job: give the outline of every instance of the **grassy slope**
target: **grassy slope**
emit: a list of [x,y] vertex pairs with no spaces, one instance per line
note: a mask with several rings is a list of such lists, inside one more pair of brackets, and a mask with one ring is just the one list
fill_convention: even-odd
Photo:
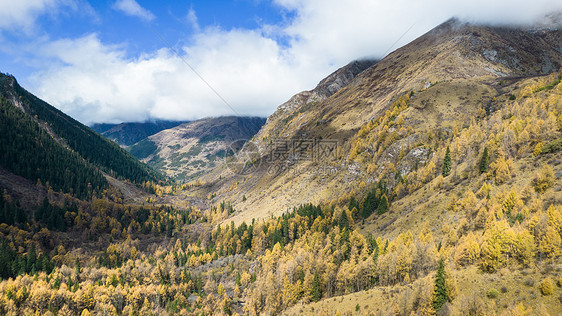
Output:
[[[226,169],[218,169],[204,180],[215,184],[209,193],[216,192],[218,200],[230,200],[240,212],[234,218],[235,222],[266,217],[272,213],[279,214],[289,207],[310,202],[316,203],[356,189],[361,181],[368,185],[378,180],[390,161],[396,166],[401,162],[396,158],[402,145],[411,149],[418,142],[433,143],[427,140],[429,131],[442,133],[444,137],[451,137],[452,131],[470,123],[471,117],[479,117],[483,111],[491,110],[511,94],[510,90],[520,84],[521,76],[530,77],[534,74],[541,74],[541,65],[548,62],[532,57],[537,49],[543,49],[552,61],[562,64],[562,55],[548,45],[560,39],[560,32],[529,36],[527,32],[480,27],[453,25],[443,25],[393,53],[358,76],[352,83],[324,101],[303,103],[308,95],[299,95],[278,110],[254,139],[264,150],[264,159],[260,161],[260,168],[250,176],[234,175]],[[267,157],[274,149],[270,142],[278,138],[289,139],[329,139],[338,141],[339,156],[335,158],[290,163],[285,171],[277,172],[286,162],[267,163]],[[402,115],[405,120],[405,133],[396,128],[397,138],[378,154],[378,140],[372,133],[363,140],[361,155],[354,160],[349,157],[359,129],[386,113],[401,96],[406,97],[412,91],[416,91]],[[491,59],[484,53],[492,46],[502,58]],[[414,161],[405,161],[410,170]],[[388,132],[392,135],[394,129],[391,125]],[[511,52],[510,47],[515,47],[515,53]],[[512,64],[517,60],[521,61],[518,65]]]
[[[559,286],[555,286],[554,294],[546,296],[542,295],[538,287],[541,280],[548,276],[555,278],[562,270],[562,265],[542,264],[532,268],[522,269],[503,269],[497,273],[491,274],[482,273],[478,268],[474,266],[454,271],[460,293],[455,300],[455,306],[449,307],[451,315],[468,315],[468,308],[475,306],[472,302],[475,298],[482,309],[488,313],[493,311],[500,313],[504,311],[513,309],[516,304],[523,303],[528,311],[534,311],[539,315],[546,310],[551,315],[560,315],[562,311],[560,300],[562,290]],[[411,304],[408,297],[417,291],[423,280],[419,280],[406,285],[386,286],[375,287],[369,290],[336,297],[309,304],[298,304],[285,311],[284,315],[334,315],[338,312],[342,315],[363,315],[367,314],[382,315],[387,315],[397,307],[400,312],[404,313],[404,308]],[[496,289],[499,293],[498,298],[488,298],[489,289]],[[434,273],[427,278],[433,282]],[[355,309],[359,304],[359,310]]]
[[[525,206],[531,209],[531,214],[526,216],[522,223],[525,228],[537,205],[531,205],[540,201],[540,207],[546,209],[550,204],[559,207],[562,203],[562,176],[562,151],[534,156],[532,152],[533,147],[530,143],[524,151],[516,154],[513,163],[513,174],[507,182],[496,185],[489,174],[467,176],[463,179],[463,173],[469,173],[475,170],[479,156],[463,153],[463,157],[454,157],[453,161],[463,159],[462,163],[453,165],[452,175],[443,179],[440,175],[417,190],[394,201],[390,211],[380,216],[374,215],[358,227],[364,235],[371,233],[377,236],[393,239],[405,231],[410,231],[415,236],[428,226],[441,242],[447,242],[447,232],[442,229],[449,226],[458,231],[460,219],[468,218],[470,227],[479,235],[484,232],[473,227],[473,219],[461,208],[453,212],[450,208],[451,198],[462,200],[468,191],[477,192],[484,183],[491,183],[490,195],[492,199],[508,192],[515,192],[521,196],[525,195],[525,190],[533,187],[533,181],[542,166],[549,165],[557,175],[550,189],[540,195],[530,190],[534,195]],[[477,264],[466,267],[457,266],[452,272],[457,281],[459,293],[451,308],[453,315],[462,315],[475,298],[483,299],[480,303],[484,310],[500,312],[513,309],[521,302],[526,308],[536,312],[546,311],[551,315],[559,315],[562,311],[560,303],[562,296],[562,289],[556,285],[553,295],[543,296],[538,286],[544,278],[550,277],[556,282],[562,275],[562,266],[558,259],[534,262],[528,267],[515,263],[492,273],[484,273]],[[332,315],[336,313],[359,315],[370,313],[385,315],[395,305],[402,309],[405,297],[412,294],[408,291],[416,288],[419,280],[411,284],[387,287],[376,287],[370,290],[336,297],[309,304],[297,304],[285,312],[290,315],[305,314],[325,314]],[[520,104],[533,104],[529,99],[534,99],[537,104],[549,104],[548,109],[557,113],[562,107],[562,85],[558,84],[544,94],[540,88],[548,85],[557,76],[549,76],[528,79],[518,82],[517,88],[508,90],[518,97]],[[556,140],[562,136],[562,129],[556,126],[552,134],[542,136],[545,142]],[[487,293],[492,288],[500,291],[498,298],[487,298]],[[525,98],[520,97],[529,86],[536,92]],[[504,96],[500,101],[506,103],[506,108],[515,102]],[[505,115],[509,110],[504,109],[503,123],[510,121],[510,116]],[[496,114],[488,120],[498,122]],[[485,120],[479,124],[486,127],[489,121]],[[516,121],[522,117],[513,117],[511,121]],[[504,131],[503,129],[499,139],[503,139]],[[356,311],[357,303],[361,308]]]

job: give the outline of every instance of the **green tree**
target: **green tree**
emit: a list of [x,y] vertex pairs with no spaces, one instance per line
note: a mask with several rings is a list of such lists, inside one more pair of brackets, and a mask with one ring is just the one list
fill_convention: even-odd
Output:
[[448,301],[447,291],[445,283],[446,277],[444,263],[443,259],[441,259],[438,267],[435,282],[434,296],[433,305],[435,311],[439,311],[444,304]]
[[487,172],[489,165],[489,156],[488,149],[486,146],[485,148],[479,163],[479,169],[480,173],[484,173]]
[[442,175],[445,177],[449,175],[451,170],[451,161],[450,150],[449,146],[447,146],[446,153],[443,162],[442,171]]
[[82,271],[81,265],[79,260],[80,259],[76,258],[75,265],[75,271],[78,276],[79,276]]
[[378,214],[382,214],[386,212],[388,210],[389,206],[388,198],[387,198],[386,194],[383,194],[380,199],[378,207]]
[[319,276],[318,272],[315,272],[313,281],[312,286],[312,301],[316,302],[320,300],[322,297],[321,281]]

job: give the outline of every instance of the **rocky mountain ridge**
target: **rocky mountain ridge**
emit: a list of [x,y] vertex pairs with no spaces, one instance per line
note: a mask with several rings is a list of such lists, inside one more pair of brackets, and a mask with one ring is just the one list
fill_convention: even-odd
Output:
[[[558,29],[522,29],[473,25],[451,19],[359,73],[344,87],[325,99],[316,99],[313,91],[299,93],[279,107],[252,140],[261,149],[260,157],[251,162],[256,168],[251,177],[235,174],[225,168],[216,170],[205,180],[216,184],[210,190],[216,191],[219,199],[230,200],[239,211],[240,219],[254,216],[265,217],[304,203],[320,201],[356,189],[356,183],[372,184],[396,167],[403,176],[443,154],[420,144],[428,143],[428,137],[451,138],[457,128],[470,123],[470,119],[497,110],[498,100],[507,98],[523,79],[548,74],[562,65],[562,32]],[[301,146],[303,140],[313,141],[309,152],[319,149],[317,145],[330,140],[336,143],[338,155],[323,159],[299,159],[294,149]],[[272,156],[278,156],[280,149],[294,155],[271,160]],[[256,213],[256,209],[267,209],[269,213]],[[371,133],[376,125],[377,135]],[[391,187],[397,183],[389,179]],[[235,183],[238,190],[231,189]],[[330,76],[323,83],[330,82]]]

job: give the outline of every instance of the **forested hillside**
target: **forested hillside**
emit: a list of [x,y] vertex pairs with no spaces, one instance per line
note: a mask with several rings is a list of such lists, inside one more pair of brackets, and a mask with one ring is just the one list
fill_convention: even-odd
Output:
[[107,183],[99,171],[105,172],[115,177],[133,182],[153,181],[157,179],[155,173],[113,142],[108,141],[88,128],[29,93],[18,84],[14,77],[1,74],[0,79],[0,93],[2,97],[3,123],[1,127],[4,132],[1,136],[5,140],[1,143],[3,147],[1,167],[29,179],[34,182],[38,180],[51,185],[56,191],[73,192],[81,197],[86,197],[93,190],[99,191],[107,187]]
[[0,95],[0,166],[10,171],[33,181],[39,180],[50,185],[55,191],[74,192],[78,197],[85,198],[91,197],[93,191],[100,192],[109,185],[101,173],[75,152],[69,150],[58,143],[33,119]]
[[[247,314],[264,313],[334,313],[338,310],[356,313],[431,315],[439,311],[459,315],[515,313],[521,311],[553,315],[559,314],[562,279],[560,263],[562,224],[561,178],[562,88],[558,74],[526,80],[506,98],[495,101],[496,110],[474,118],[469,125],[462,126],[449,137],[434,138],[430,146],[441,152],[390,188],[383,181],[355,193],[335,196],[321,205],[303,205],[279,217],[239,224],[218,224],[237,211],[226,201],[206,212],[193,208],[180,212],[158,208],[132,208],[97,200],[85,214],[79,205],[74,228],[85,231],[82,236],[108,236],[111,242],[94,256],[83,256],[54,239],[50,256],[56,264],[52,271],[49,266],[0,283],[0,310],[70,313],[105,312],[120,314],[139,313]],[[17,262],[21,256],[41,256],[39,239],[33,238],[34,250],[5,252]],[[168,236],[155,244],[146,244],[146,236]],[[15,250],[25,238],[4,243]],[[2,234],[15,235],[5,225]]]

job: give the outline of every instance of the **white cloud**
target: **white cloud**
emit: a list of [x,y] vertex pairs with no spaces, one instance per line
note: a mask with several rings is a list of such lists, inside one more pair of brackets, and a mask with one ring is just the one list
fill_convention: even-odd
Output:
[[[381,57],[405,31],[414,26],[392,49],[398,48],[449,18],[455,16],[483,23],[530,23],[551,10],[562,10],[562,2],[549,0],[525,1],[501,1],[477,0],[458,2],[439,0],[418,1],[398,0],[387,2],[368,0],[343,1],[339,0],[276,0],[277,4],[286,10],[294,12],[294,19],[279,25],[266,25],[257,30],[234,29],[226,30],[215,27],[200,29],[195,12],[191,9],[186,17],[197,32],[180,52],[181,58],[167,48],[134,57],[128,56],[126,47],[106,45],[95,34],[76,39],[59,40],[37,49],[49,59],[51,67],[38,72],[33,79],[35,86],[32,90],[47,101],[85,123],[114,121],[139,121],[150,118],[175,119],[192,119],[207,116],[240,114],[265,116],[271,114],[277,106],[299,91],[313,88],[317,82],[334,70],[354,59],[367,56]],[[183,62],[188,62],[235,109],[236,114],[226,105]],[[132,11],[138,16],[154,17],[137,4]],[[288,43],[279,44],[275,38],[288,38]]]
[[414,26],[393,49],[396,49],[428,31],[437,25],[452,17],[456,17],[478,23],[499,24],[521,24],[532,23],[552,10],[562,10],[562,1],[556,0],[501,0],[497,1],[483,0],[458,1],[442,0],[428,0],[424,1],[402,0],[385,1],[361,0],[342,1],[336,0],[275,0],[277,4],[296,13],[296,18],[285,30],[292,38],[292,46],[294,54],[311,60],[319,56],[332,55],[330,60],[340,65],[351,59],[363,56],[382,56],[413,24]]
[[32,80],[36,85],[35,93],[72,116],[85,123],[109,121],[133,121],[151,118],[174,119],[192,119],[207,116],[240,114],[265,116],[271,113],[272,105],[279,104],[301,87],[309,84],[307,74],[291,65],[292,60],[283,56],[276,42],[261,36],[257,31],[235,31],[225,32],[218,29],[211,29],[197,35],[192,46],[186,47],[183,58],[229,102],[236,112],[223,103],[171,50],[165,49],[130,60],[121,46],[104,46],[95,34],[74,40],[62,40],[51,43],[41,49],[45,56],[59,61],[50,68],[37,74]]
[[190,8],[186,16],[186,19],[187,21],[191,26],[195,32],[200,32],[200,28],[195,10],[192,8]]
[[55,18],[58,15],[66,11],[77,13],[82,16],[88,17],[95,21],[99,21],[97,14],[87,0],[20,0],[16,1],[12,0],[0,0],[0,31],[11,31],[16,34],[20,35],[31,36],[37,35],[39,28],[36,24],[36,19],[43,15],[47,15],[51,18]]
[[60,5],[62,1],[56,0],[24,0],[20,1],[6,0],[0,0],[0,29],[22,29],[26,32],[30,32],[34,25],[34,22],[38,15],[45,13],[45,11],[54,9]]
[[127,15],[132,16],[138,17],[142,19],[147,21],[151,21],[155,19],[154,14],[148,10],[142,7],[134,0],[118,0],[113,4],[114,9],[121,11]]

